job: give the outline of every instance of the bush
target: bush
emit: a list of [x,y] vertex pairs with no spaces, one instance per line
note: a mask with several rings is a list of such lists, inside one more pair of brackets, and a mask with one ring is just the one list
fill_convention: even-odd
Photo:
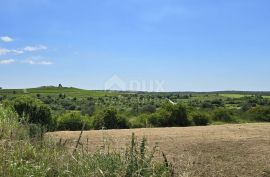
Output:
[[33,139],[42,140],[43,138],[43,136],[46,131],[46,130],[42,125],[34,124],[30,124],[28,125],[29,127],[29,137]]
[[142,107],[141,110],[142,113],[152,113],[156,112],[156,106],[154,105],[146,105]]
[[127,122],[126,119],[118,115],[116,110],[111,108],[110,108],[102,112],[97,114],[94,118],[93,123],[93,127],[96,129],[104,129],[102,128],[110,129],[127,128],[129,127]]
[[148,123],[152,126],[157,127],[161,127],[167,124],[166,121],[166,117],[167,117],[170,115],[166,116],[164,115],[165,113],[163,115],[163,116],[159,113],[155,113],[148,116]]
[[129,123],[126,118],[122,116],[118,116],[117,120],[118,118],[118,122],[117,125],[118,123],[117,127],[120,129],[128,129],[130,127]]
[[149,124],[150,124],[156,127],[163,127],[182,126],[187,126],[191,124],[190,120],[188,118],[187,113],[187,109],[185,105],[181,104],[174,105],[169,103],[167,103],[162,106],[162,107],[158,112],[150,115],[148,117]]
[[133,117],[129,119],[131,129],[132,128],[146,128],[147,126],[147,117],[144,115],[138,115],[140,116]]
[[210,123],[210,119],[209,118],[206,114],[200,113],[196,113],[192,116],[194,124],[198,126],[205,126],[209,124]]
[[4,107],[0,105],[0,129],[1,131],[0,136],[0,140],[3,139],[13,138],[11,136],[19,137],[17,138],[20,139],[20,137],[23,137],[27,136],[27,132],[26,130],[22,131],[19,130],[22,130],[22,126],[19,121],[19,117],[17,113],[16,113],[9,107]]
[[1,94],[0,97],[0,102],[4,100],[4,98]]
[[81,111],[83,115],[87,115],[92,116],[94,114],[95,110],[95,103],[93,102],[89,102],[81,106]]
[[13,102],[13,106],[15,110],[21,118],[26,118],[28,122],[28,123],[39,124],[46,126],[49,128],[53,126],[53,122],[50,108],[46,105],[41,102],[40,100],[29,97],[23,96],[25,97],[20,97],[16,98]]
[[88,116],[83,116],[78,112],[72,112],[70,113],[66,113],[62,115],[57,118],[57,129],[60,130],[65,130],[76,131],[81,130],[84,124],[85,124],[84,130],[86,130],[90,129],[89,121],[88,123],[87,120]]
[[201,105],[202,108],[214,108],[214,106],[211,102],[207,101],[204,101]]
[[232,122],[233,120],[232,114],[231,111],[230,111],[226,109],[218,109],[214,111],[213,120],[217,121],[228,122]]
[[258,106],[254,108],[249,111],[249,112],[256,121],[263,121],[270,122],[270,107],[260,106]]
[[162,108],[160,113],[163,118],[161,118],[161,120],[165,127],[166,126],[186,126],[190,125],[190,121],[189,121],[187,113],[187,109],[185,105],[181,104],[173,105],[169,103],[162,106],[164,107]]

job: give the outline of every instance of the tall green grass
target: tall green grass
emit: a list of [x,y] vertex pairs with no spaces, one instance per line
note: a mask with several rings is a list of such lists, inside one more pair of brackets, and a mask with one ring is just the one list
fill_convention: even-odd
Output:
[[129,147],[127,147],[126,153],[114,152],[104,152],[100,151],[95,153],[88,153],[80,151],[69,152],[62,144],[44,140],[41,138],[32,138],[36,136],[31,136],[31,128],[27,125],[21,123],[19,117],[11,109],[0,106],[0,176],[8,176],[15,177],[19,176],[54,177],[58,176],[71,177],[122,177],[142,177],[140,176],[168,177],[173,175],[172,171],[172,167],[168,165],[167,160],[163,161],[158,161],[154,159],[155,149],[151,150],[151,151],[146,148],[146,139],[144,139],[140,142],[136,142],[134,134],[131,139],[131,143]]

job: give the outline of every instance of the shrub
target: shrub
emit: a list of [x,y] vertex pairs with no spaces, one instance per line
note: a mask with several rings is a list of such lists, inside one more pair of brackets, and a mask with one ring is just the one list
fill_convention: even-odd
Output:
[[211,101],[212,105],[216,106],[217,107],[223,107],[224,105],[224,103],[222,99],[215,99]]
[[205,126],[209,124],[210,123],[210,119],[209,118],[206,114],[200,113],[196,113],[191,117],[194,119],[192,119],[195,125],[200,126]]
[[147,105],[146,105],[141,108],[141,112],[144,113],[152,113],[156,112],[156,106],[154,105],[149,105],[151,104]]
[[232,114],[231,111],[230,111],[226,109],[218,109],[214,111],[213,120],[217,121],[228,122],[232,122],[233,120]]
[[181,104],[174,105],[169,103],[167,103],[162,106],[162,108],[156,113],[152,114],[148,116],[148,123],[156,127],[162,127],[181,126],[187,126],[191,123],[187,115],[187,109],[185,105]]
[[187,115],[187,110],[186,106],[182,104],[177,104],[175,105],[168,103],[164,105],[163,106],[160,112],[161,116],[163,116],[164,117],[159,120],[163,121],[161,123],[165,125],[163,126],[186,126],[190,125],[190,122]]
[[81,106],[81,111],[83,115],[87,115],[92,116],[94,114],[95,110],[95,103],[91,101],[89,102],[88,103]]
[[27,118],[29,123],[40,124],[46,126],[50,128],[53,124],[53,122],[50,108],[46,105],[41,102],[40,100],[29,97],[23,96],[25,97],[20,97],[16,98],[13,102],[13,106],[15,110],[21,118]]
[[204,101],[201,105],[202,108],[214,108],[214,106],[211,102],[207,101]]
[[43,138],[43,136],[46,131],[46,130],[42,125],[36,124],[30,124],[28,125],[29,127],[29,137],[33,139],[42,140]]
[[117,127],[120,129],[128,129],[130,127],[129,123],[126,118],[122,116],[118,116],[117,120],[118,118],[118,122],[117,125],[118,123]]
[[166,117],[167,117],[170,115],[166,116],[164,115],[165,113],[163,115],[163,116],[159,113],[156,113],[152,114],[147,117],[148,119],[148,123],[153,126],[156,127],[161,127],[166,125],[167,124],[166,121]]
[[128,128],[128,124],[125,118],[122,117],[118,115],[116,110],[111,108],[110,108],[99,113],[94,117],[93,123],[93,127],[96,129],[104,129],[102,128],[111,129],[124,128]]
[[132,128],[143,128],[147,127],[147,123],[146,116],[144,115],[138,115],[140,116],[133,117],[129,119],[131,129]]
[[22,127],[22,126],[19,122],[19,118],[18,114],[13,111],[10,107],[4,107],[0,105],[0,128],[1,132],[0,135],[0,140],[3,139],[13,138],[10,136],[15,136],[19,138],[20,140],[19,136],[23,137],[26,136],[26,132],[28,131],[20,131]]
[[270,122],[270,107],[260,106],[258,106],[254,108],[249,111],[250,115],[251,114],[253,118],[254,119],[258,121],[263,121]]
[[256,107],[256,103],[249,103],[248,102],[244,103],[241,107],[242,112],[243,111],[247,111],[254,107]]
[[81,130],[84,124],[86,124],[85,125],[84,129],[86,130],[90,129],[89,121],[88,123],[87,120],[88,116],[83,116],[78,112],[69,112],[71,113],[66,113],[62,115],[60,115],[57,119],[57,129],[60,130],[65,130],[76,131]]

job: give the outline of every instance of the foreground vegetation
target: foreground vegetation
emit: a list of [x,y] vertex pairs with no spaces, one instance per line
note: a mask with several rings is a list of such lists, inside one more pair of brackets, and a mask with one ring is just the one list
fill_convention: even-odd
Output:
[[87,153],[83,151],[75,151],[70,152],[60,143],[55,143],[43,140],[43,132],[37,124],[29,124],[24,118],[19,116],[9,107],[4,108],[0,105],[0,129],[1,133],[0,140],[0,176],[36,176],[40,177],[55,176],[116,176],[127,176],[173,176],[172,169],[169,165],[165,156],[164,162],[155,161],[154,158],[155,149],[149,151],[146,147],[146,140],[144,139],[139,143],[137,143],[134,134],[131,139],[131,145],[127,149],[126,153],[114,152],[105,152],[101,150],[95,153]]

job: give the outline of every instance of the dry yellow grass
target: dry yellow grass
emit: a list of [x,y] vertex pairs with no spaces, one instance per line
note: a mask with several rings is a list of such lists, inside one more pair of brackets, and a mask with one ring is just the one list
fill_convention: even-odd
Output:
[[[129,142],[133,131],[139,139],[144,136],[147,138],[150,147],[158,144],[160,151],[166,152],[165,153],[173,164],[178,176],[200,176],[211,177],[222,176],[231,177],[242,176],[244,177],[267,176],[266,170],[270,170],[270,124],[260,124],[218,125],[203,127],[169,128],[136,129],[124,130],[113,130],[91,131],[87,131],[83,133],[82,141],[84,148],[91,152],[97,151],[105,145],[111,150],[123,150]],[[64,140],[68,139],[70,142],[77,139],[80,132],[74,132],[65,131],[61,132],[48,133],[46,136],[58,141],[60,138]],[[74,148],[74,144],[70,143],[67,145]],[[88,147],[86,147],[87,143],[88,138]]]

